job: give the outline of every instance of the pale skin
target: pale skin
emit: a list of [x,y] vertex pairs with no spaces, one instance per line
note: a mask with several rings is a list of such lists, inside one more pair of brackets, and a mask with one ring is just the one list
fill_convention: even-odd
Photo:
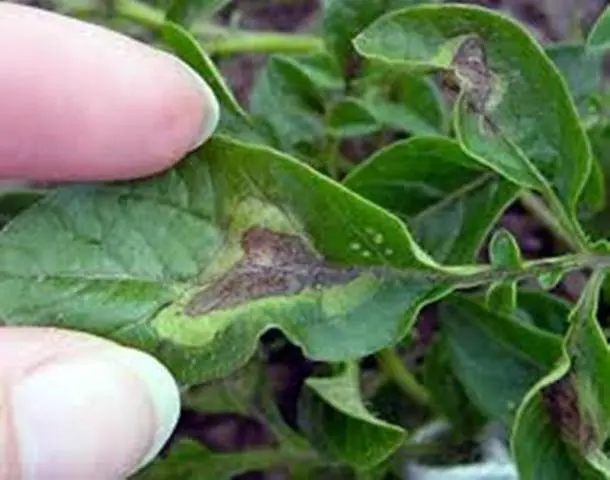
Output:
[[[0,7],[0,178],[18,180],[89,181],[140,177],[165,170],[209,137],[216,125],[219,109],[211,90],[184,67],[176,58],[106,30],[35,9],[2,3]],[[178,388],[167,370],[151,357],[83,333],[47,328],[0,327],[0,480],[89,478],[94,479],[123,479],[154,457],[174,429],[179,410]]]

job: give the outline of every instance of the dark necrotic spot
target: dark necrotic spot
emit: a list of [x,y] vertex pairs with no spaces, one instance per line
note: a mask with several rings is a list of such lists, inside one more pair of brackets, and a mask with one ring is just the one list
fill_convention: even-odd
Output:
[[345,283],[357,277],[360,272],[354,268],[335,267],[326,263],[323,258],[310,248],[301,237],[256,226],[249,229],[242,235],[241,244],[244,255],[228,272],[212,281],[205,287],[185,306],[184,313],[190,316],[204,315],[213,311],[227,309],[251,301],[273,296],[297,294],[305,289],[313,287]]
[[493,73],[488,65],[487,54],[484,40],[474,33],[465,37],[458,47],[452,60],[451,68],[441,73],[441,81],[448,99],[453,103],[458,93],[462,93],[467,106],[470,111],[480,116],[483,133],[499,133],[496,125],[490,116],[489,105],[496,83]]
[[595,442],[595,430],[590,418],[581,410],[577,391],[574,384],[575,379],[571,374],[542,389],[542,395],[543,405],[552,422],[559,430],[563,438],[573,444],[586,451],[592,448]]

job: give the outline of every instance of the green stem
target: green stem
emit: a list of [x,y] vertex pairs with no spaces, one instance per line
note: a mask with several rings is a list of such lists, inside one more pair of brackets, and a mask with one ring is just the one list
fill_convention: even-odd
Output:
[[[523,206],[547,228],[551,231],[553,235],[573,251],[584,253],[588,250],[586,241],[580,232],[576,232],[571,228],[566,225],[566,223],[572,223],[567,220],[561,221],[557,214],[552,212],[542,200],[534,194],[530,192],[525,192],[520,195],[520,200]],[[563,207],[558,200],[555,200],[555,210],[564,211]],[[553,202],[554,196],[548,201]],[[567,216],[563,213],[562,217]]]
[[323,43],[320,37],[305,35],[285,34],[277,32],[262,32],[244,33],[244,31],[240,31],[228,37],[204,41],[204,47],[208,53],[222,55],[227,55],[239,53],[270,53],[303,54],[314,53],[323,49]]
[[[290,34],[270,31],[250,31],[224,27],[210,22],[197,22],[188,28],[203,44],[208,53],[222,55],[229,55],[239,53],[277,53],[304,54],[319,51],[323,48],[323,43],[320,37],[309,35]],[[159,30],[166,21],[164,11],[138,0],[115,0],[113,7],[115,15],[140,25],[151,30]],[[70,0],[63,0],[63,5],[72,15],[81,16],[89,16],[100,12],[90,7],[70,6]]]
[[116,14],[123,18],[131,21],[149,29],[154,30],[160,28],[165,21],[165,12],[146,3],[135,0],[115,0],[113,7]]
[[422,279],[442,285],[452,289],[466,289],[501,281],[516,281],[559,271],[604,268],[610,268],[610,256],[584,253],[573,254],[525,262],[521,267],[513,268],[499,268],[488,265],[471,265],[448,267],[443,271],[418,268],[368,267],[362,267],[360,271],[370,273],[380,278],[394,278],[406,280]]
[[394,349],[390,348],[379,351],[376,355],[377,359],[382,370],[388,377],[392,379],[401,390],[411,399],[420,405],[425,406],[430,406],[430,395],[426,388],[418,382],[414,376],[406,367],[399,357]]

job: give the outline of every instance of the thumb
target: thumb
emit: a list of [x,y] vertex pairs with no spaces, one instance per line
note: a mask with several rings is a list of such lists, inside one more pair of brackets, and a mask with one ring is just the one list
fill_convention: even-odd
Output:
[[126,477],[154,458],[170,435],[177,421],[179,413],[179,392],[173,379],[165,367],[148,355],[86,334],[46,328],[4,328],[0,329],[0,480],[27,479],[65,479],[88,478],[118,479]]

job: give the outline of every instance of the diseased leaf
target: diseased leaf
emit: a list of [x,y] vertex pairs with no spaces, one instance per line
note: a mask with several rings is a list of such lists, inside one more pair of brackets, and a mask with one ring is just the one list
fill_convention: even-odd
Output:
[[399,216],[409,227],[418,243],[439,262],[456,264],[472,262],[475,257],[486,234],[506,206],[515,198],[518,189],[492,172],[483,170],[476,160],[464,153],[456,142],[447,138],[415,138],[395,143],[377,153],[353,170],[344,181],[345,185],[357,193]]
[[610,374],[610,352],[606,339],[597,322],[596,315],[599,293],[604,277],[602,273],[595,271],[578,303],[570,315],[570,328],[563,342],[561,357],[528,393],[517,414],[512,437],[512,447],[521,477],[525,480],[536,479],[555,471],[555,478],[607,478],[610,473],[610,463],[602,449],[608,436],[610,423],[610,388],[606,379]]
[[553,364],[560,354],[560,338],[507,316],[491,311],[475,301],[459,295],[453,295],[441,303],[440,313],[443,330],[447,335],[452,367],[463,385],[472,402],[491,418],[510,425],[516,410],[525,395],[536,382]]
[[587,48],[593,50],[605,50],[610,48],[610,7],[606,7],[602,14],[598,18],[591,30],[587,39]]
[[406,435],[403,429],[375,417],[365,407],[359,389],[359,370],[356,363],[344,364],[342,370],[330,377],[312,377],[306,380],[306,386],[315,393],[304,401],[301,409],[306,419],[303,425],[313,445],[321,452],[332,459],[346,462],[360,469],[369,469],[380,463],[400,447]]
[[479,7],[456,5],[414,7],[389,14],[381,18],[359,35],[354,42],[357,51],[369,59],[404,69],[443,72],[446,87],[461,91],[456,107],[455,126],[460,143],[481,162],[522,186],[558,196],[569,211],[573,211],[589,174],[590,156],[588,142],[564,82],[542,49],[524,29],[507,17]]
[[[0,234],[0,316],[5,324],[53,325],[89,331],[146,350],[160,357],[182,383],[196,383],[226,375],[245,363],[254,350],[258,336],[273,325],[278,327],[312,359],[335,361],[357,358],[397,342],[409,329],[419,308],[450,291],[452,282],[441,281],[447,274],[416,245],[403,225],[395,217],[293,159],[265,147],[249,145],[217,137],[171,172],[140,182],[61,189],[9,223]],[[397,276],[385,267],[404,269]]]

